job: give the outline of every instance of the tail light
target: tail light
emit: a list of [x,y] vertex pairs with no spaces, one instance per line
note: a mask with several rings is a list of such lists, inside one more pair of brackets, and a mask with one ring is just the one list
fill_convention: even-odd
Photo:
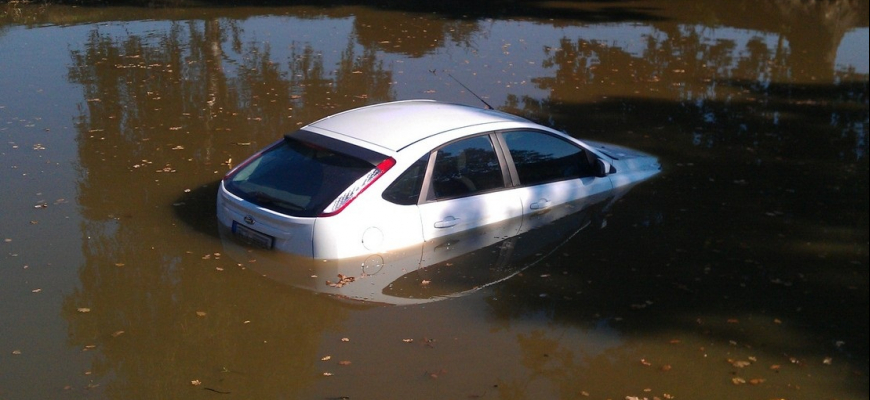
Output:
[[324,217],[332,216],[338,214],[372,184],[391,168],[395,165],[396,161],[392,158],[387,158],[379,163],[374,169],[354,182],[329,205],[323,211],[319,216]]

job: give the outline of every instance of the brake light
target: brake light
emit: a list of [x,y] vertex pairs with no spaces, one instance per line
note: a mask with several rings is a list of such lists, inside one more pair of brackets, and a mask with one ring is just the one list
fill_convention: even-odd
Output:
[[381,162],[371,171],[356,181],[351,185],[342,193],[328,206],[324,210],[319,216],[326,217],[335,215],[339,213],[372,184],[391,168],[395,165],[396,161],[392,158],[387,158]]

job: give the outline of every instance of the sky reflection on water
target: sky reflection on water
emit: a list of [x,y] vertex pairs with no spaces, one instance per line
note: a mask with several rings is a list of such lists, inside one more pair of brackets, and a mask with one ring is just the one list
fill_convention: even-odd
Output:
[[[0,398],[196,398],[216,395],[203,387],[251,398],[374,398],[387,392],[396,396],[550,398],[651,396],[680,398],[867,398],[868,189],[867,12],[825,21],[814,12],[776,8],[788,2],[766,2],[754,12],[697,1],[704,13],[688,13],[683,2],[668,2],[656,8],[585,14],[571,10],[494,18],[454,18],[436,13],[359,7],[199,9],[77,8],[49,7],[14,16],[8,4],[0,22],[0,178],[7,190],[0,198],[0,305]],[[213,188],[226,170],[284,132],[333,112],[375,102],[421,97],[479,105],[448,73],[498,108],[550,124],[584,138],[613,142],[657,154],[666,166],[661,177],[635,189],[608,212],[606,228],[585,231],[522,274],[462,298],[414,307],[387,307],[341,301],[263,280],[246,261],[229,258],[215,230]],[[866,11],[866,2],[833,2],[853,6]]]

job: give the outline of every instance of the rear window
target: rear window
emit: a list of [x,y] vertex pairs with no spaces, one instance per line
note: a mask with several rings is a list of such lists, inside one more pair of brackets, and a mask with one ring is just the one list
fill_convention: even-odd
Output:
[[377,162],[388,157],[342,142],[303,131],[289,136],[258,154],[225,179],[224,185],[228,191],[256,205],[284,214],[300,217],[316,217],[351,185],[374,169]]

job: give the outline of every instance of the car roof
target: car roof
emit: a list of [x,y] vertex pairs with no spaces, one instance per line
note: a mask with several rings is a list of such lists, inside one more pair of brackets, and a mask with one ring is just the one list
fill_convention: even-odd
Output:
[[323,130],[370,143],[394,151],[398,151],[415,142],[440,133],[471,126],[502,122],[517,122],[530,123],[527,119],[498,111],[457,104],[427,100],[405,100],[372,105],[341,112],[314,122],[302,129]]

